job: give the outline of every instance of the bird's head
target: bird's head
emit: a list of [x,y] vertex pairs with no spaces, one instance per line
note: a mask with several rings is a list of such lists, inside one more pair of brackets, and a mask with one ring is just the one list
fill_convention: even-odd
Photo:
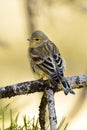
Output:
[[48,41],[48,37],[41,31],[34,31],[30,37],[31,38],[26,39],[30,42],[30,46],[35,47],[40,46],[38,45],[43,44],[47,39]]

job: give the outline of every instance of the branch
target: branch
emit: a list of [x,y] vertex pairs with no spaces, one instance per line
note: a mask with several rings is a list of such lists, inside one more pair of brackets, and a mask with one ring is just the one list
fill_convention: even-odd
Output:
[[52,90],[53,86],[52,87],[50,83],[49,85],[49,81],[48,83],[47,81],[46,88],[41,99],[41,102],[39,108],[39,121],[41,129],[42,130],[46,130],[45,125],[45,119],[46,113],[45,115],[46,111],[46,105],[48,104],[49,117],[50,125],[50,130],[56,130],[57,124],[56,112],[55,108],[54,93],[53,88]]
[[[62,90],[62,88],[58,88],[59,84],[55,86],[50,86],[49,82],[47,81],[49,80],[44,80],[40,79],[35,81],[30,81],[16,84],[12,85],[10,85],[3,87],[0,88],[0,98],[5,98],[9,97],[9,98],[17,95],[21,95],[37,92],[44,92],[44,94],[41,100],[41,103],[39,109],[39,118],[41,129],[41,130],[45,130],[45,111],[47,102],[48,104],[49,114],[50,126],[50,130],[56,130],[57,121],[56,116],[55,105],[54,96],[54,92],[57,92]],[[78,88],[80,88],[87,87],[87,74],[82,75],[69,77],[66,78],[70,85],[73,89]],[[43,111],[41,112],[41,108],[43,107]],[[44,116],[42,116],[42,114],[43,112]],[[45,102],[44,101],[43,99],[45,98]],[[43,121],[43,125],[41,124]],[[43,105],[45,103],[44,107]],[[46,93],[46,98],[45,96]]]
[[[4,87],[0,87],[0,100],[1,98],[5,98],[9,97],[9,98],[17,95],[21,95],[33,93],[38,92],[43,92],[45,89],[47,85],[46,84],[47,80],[43,80],[39,79],[40,80],[30,81],[24,82],[16,84],[10,85]],[[68,77],[66,78],[69,83],[73,89],[78,89],[80,88],[87,87],[87,74],[82,74],[84,75],[74,76]],[[62,88],[55,87],[54,90],[56,92],[62,91]]]
[[54,94],[53,90],[51,88],[47,88],[45,91],[46,93],[48,105],[49,116],[50,126],[50,130],[56,130],[57,128],[56,129],[57,125],[57,120],[55,107]]
[[45,126],[45,122],[46,110],[47,100],[46,93],[44,92],[42,97],[41,100],[39,108],[39,121],[41,129],[42,130],[46,130]]

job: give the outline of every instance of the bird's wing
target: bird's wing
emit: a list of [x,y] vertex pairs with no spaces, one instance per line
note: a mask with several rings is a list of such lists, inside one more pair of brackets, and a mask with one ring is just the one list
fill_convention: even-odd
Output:
[[61,80],[64,76],[63,71],[64,67],[63,64],[63,60],[60,55],[56,54],[53,55],[56,66],[56,71],[58,75],[58,76]]
[[50,51],[49,56],[47,59],[46,58],[44,62],[46,63],[43,63],[48,65],[46,66],[50,66],[52,70],[50,71],[51,75],[52,78],[53,76],[54,80],[58,80],[56,79],[60,80],[64,77],[63,70],[64,66],[63,65],[63,60],[58,49],[55,45],[55,44],[50,41],[48,41],[47,45],[49,49],[49,53]]

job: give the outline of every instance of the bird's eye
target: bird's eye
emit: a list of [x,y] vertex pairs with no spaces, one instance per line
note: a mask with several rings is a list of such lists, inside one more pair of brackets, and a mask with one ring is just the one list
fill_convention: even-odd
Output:
[[37,41],[41,40],[37,38],[38,39],[34,39]]

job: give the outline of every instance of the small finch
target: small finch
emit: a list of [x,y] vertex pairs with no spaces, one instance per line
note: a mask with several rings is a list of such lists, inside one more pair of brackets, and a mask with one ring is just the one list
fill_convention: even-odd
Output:
[[64,92],[67,96],[68,93],[75,94],[75,93],[71,88],[69,84],[64,76],[64,71],[63,73],[64,69],[63,60],[60,53],[58,49],[52,41],[50,40],[49,39],[42,31],[36,31],[32,33],[31,37],[26,40],[29,40],[30,42],[29,49],[28,49],[30,60],[30,62],[33,72],[37,74],[43,78],[45,76],[52,81],[57,84],[61,83],[64,90]]

